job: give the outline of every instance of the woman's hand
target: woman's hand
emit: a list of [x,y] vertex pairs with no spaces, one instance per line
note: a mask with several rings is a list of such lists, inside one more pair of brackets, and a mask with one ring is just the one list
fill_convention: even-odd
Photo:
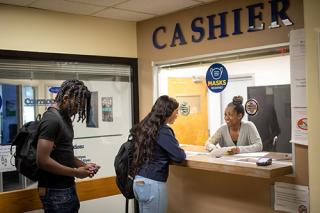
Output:
[[229,151],[231,155],[232,154],[239,154],[240,152],[240,148],[239,147],[235,147],[233,148]]
[[206,143],[205,145],[205,149],[210,152],[216,149],[217,149],[216,145],[215,145],[211,143]]

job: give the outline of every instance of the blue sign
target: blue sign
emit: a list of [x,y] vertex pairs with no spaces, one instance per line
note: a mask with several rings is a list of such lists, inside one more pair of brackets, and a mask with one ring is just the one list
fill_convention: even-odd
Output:
[[50,87],[49,90],[49,92],[54,93],[58,93],[60,89],[60,87]]
[[206,76],[206,82],[208,89],[215,93],[219,93],[224,90],[228,83],[228,73],[226,69],[222,64],[216,63],[214,64],[212,64],[207,71]]

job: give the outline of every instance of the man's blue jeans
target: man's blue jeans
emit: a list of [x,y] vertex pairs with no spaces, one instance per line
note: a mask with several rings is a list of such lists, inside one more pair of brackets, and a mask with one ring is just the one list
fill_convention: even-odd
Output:
[[[43,188],[38,188],[41,201],[42,202],[45,213],[78,213],[80,206],[79,200],[76,191],[75,186],[72,187],[63,189]],[[39,192],[42,191],[45,190],[44,193]]]
[[139,209],[140,213],[166,213],[167,211],[167,207],[168,203],[167,198],[167,192],[166,183],[157,181],[140,176],[135,176],[133,187],[134,192],[135,196],[139,203]]

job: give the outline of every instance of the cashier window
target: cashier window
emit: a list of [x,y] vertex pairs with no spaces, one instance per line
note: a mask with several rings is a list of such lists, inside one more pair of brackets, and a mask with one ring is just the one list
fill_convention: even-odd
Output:
[[[224,123],[224,110],[227,104],[232,101],[232,96],[242,95],[244,99],[243,105],[248,99],[253,98],[257,100],[259,105],[259,110],[257,114],[253,116],[245,115],[243,119],[254,122],[259,132],[263,142],[263,151],[292,153],[292,146],[290,142],[291,136],[291,111],[290,88],[290,56],[287,52],[279,54],[277,50],[267,50],[263,52],[251,52],[246,54],[223,56],[210,59],[199,59],[199,62],[195,61],[182,63],[157,65],[156,81],[158,96],[167,94],[176,98],[181,105],[180,115],[173,126],[172,126],[179,141],[183,144],[203,145],[209,136],[213,135],[218,128]],[[220,93],[214,93],[207,89],[205,77],[208,69],[214,63],[220,63],[224,65],[228,71],[229,79],[227,87]]]

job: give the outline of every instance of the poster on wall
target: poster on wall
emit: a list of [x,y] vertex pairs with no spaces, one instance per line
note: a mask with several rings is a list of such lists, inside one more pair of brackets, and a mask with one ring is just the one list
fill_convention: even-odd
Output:
[[291,80],[291,106],[294,107],[307,107],[306,96],[306,84],[305,61],[305,47],[304,32],[303,28],[298,30],[294,30],[290,31],[290,58]]
[[275,182],[274,188],[275,198],[274,207],[276,211],[281,211],[295,213],[308,213],[310,209],[309,208],[309,187],[300,185],[286,183],[280,182]]
[[[14,165],[14,160],[13,155],[9,154],[11,153],[10,151],[11,145],[0,145],[0,172],[2,172],[15,171],[16,169]],[[12,153],[15,153],[15,146],[12,146]]]
[[113,98],[111,97],[103,97],[101,98],[102,106],[102,121],[107,122],[113,122]]
[[291,138],[292,142],[297,143],[297,144],[308,145],[307,134],[308,127],[307,116],[307,108],[292,108],[292,136]]
[[98,118],[98,92],[91,92],[91,107],[90,111],[89,122],[87,123],[87,127],[97,128],[99,127]]

